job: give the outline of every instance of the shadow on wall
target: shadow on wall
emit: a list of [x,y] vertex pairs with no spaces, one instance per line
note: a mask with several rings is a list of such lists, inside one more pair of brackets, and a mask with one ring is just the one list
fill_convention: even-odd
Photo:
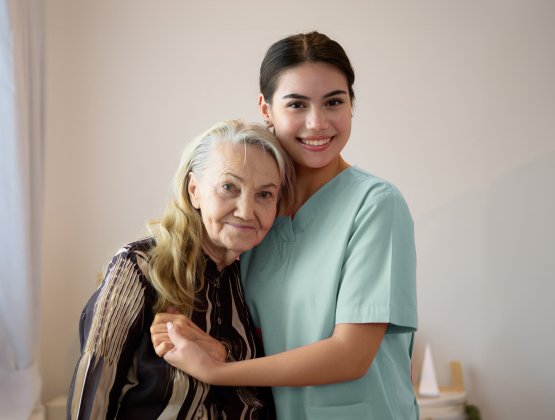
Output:
[[484,353],[480,348],[485,340],[476,324],[480,322],[486,298],[485,292],[484,255],[484,200],[480,189],[473,189],[429,213],[415,220],[415,232],[417,252],[417,282],[419,325],[413,356],[413,380],[418,384],[425,345],[430,342],[439,385],[449,385],[451,381],[449,362],[453,360],[461,361],[470,401],[478,405],[477,392],[479,373],[468,374],[475,369],[476,353]]
[[549,418],[555,408],[551,395],[555,395],[555,365],[550,361],[555,349],[555,311],[553,303],[555,293],[555,152],[516,169],[489,186],[471,191],[415,221],[418,258],[418,282],[419,326],[414,353],[415,383],[419,380],[423,349],[427,341],[431,343],[439,384],[449,385],[448,361],[459,359],[462,363],[470,402],[480,406],[485,418],[533,418]]
[[[502,409],[500,418],[551,418],[555,410],[555,403],[552,397],[555,393],[555,364],[551,361],[555,350],[555,250],[555,153],[551,153],[517,169],[498,180],[489,188],[486,209],[486,265],[488,318],[482,322],[489,335],[486,357],[490,373],[482,379],[484,388],[495,387],[498,395],[496,399],[497,410]],[[485,411],[484,416],[494,418]]]

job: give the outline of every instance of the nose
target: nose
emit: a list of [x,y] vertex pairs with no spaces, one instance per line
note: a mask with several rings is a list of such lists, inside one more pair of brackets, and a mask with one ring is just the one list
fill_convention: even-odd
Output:
[[326,115],[325,111],[317,107],[315,107],[308,113],[306,123],[306,128],[311,130],[318,131],[324,130],[328,128],[328,124]]
[[239,198],[237,204],[236,209],[234,213],[235,216],[243,220],[249,221],[254,219],[254,210],[255,200],[254,195],[250,194],[243,193]]

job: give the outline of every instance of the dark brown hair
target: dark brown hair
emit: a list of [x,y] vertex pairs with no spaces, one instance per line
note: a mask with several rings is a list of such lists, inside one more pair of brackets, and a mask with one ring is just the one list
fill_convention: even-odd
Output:
[[349,59],[341,45],[327,36],[316,31],[289,36],[273,44],[267,52],[262,62],[260,70],[260,90],[266,102],[271,105],[279,77],[284,71],[301,65],[306,62],[325,63],[333,66],[345,75],[347,82],[350,99],[352,105],[355,98],[353,87],[355,75]]

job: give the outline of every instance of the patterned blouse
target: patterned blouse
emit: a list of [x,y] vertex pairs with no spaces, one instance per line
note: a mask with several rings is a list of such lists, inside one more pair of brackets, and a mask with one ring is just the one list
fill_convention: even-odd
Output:
[[[154,318],[153,308],[155,293],[148,279],[148,252],[155,245],[152,237],[128,244],[118,252],[111,262],[104,280],[84,308],[79,325],[81,353],[71,384],[68,401],[67,419],[131,419],[135,420],[244,419],[275,419],[275,413],[270,388],[246,387],[221,387],[208,385],[173,367],[155,353],[149,330]],[[229,350],[228,362],[264,356],[241,290],[239,266],[237,261],[219,272],[213,261],[207,257],[204,288],[198,293],[200,310],[192,312],[191,320],[207,333],[221,341]]]

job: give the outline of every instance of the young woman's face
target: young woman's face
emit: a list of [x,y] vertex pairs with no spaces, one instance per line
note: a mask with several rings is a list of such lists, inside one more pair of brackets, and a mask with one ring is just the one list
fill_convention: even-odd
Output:
[[275,128],[275,133],[281,144],[297,165],[312,168],[321,168],[338,160],[340,153],[349,139],[351,130],[351,105],[346,77],[334,67],[323,63],[306,63],[300,66],[287,70],[279,77],[277,87],[270,107],[261,96],[261,111],[264,119],[268,119]]
[[235,145],[228,143],[220,143],[212,150],[207,168],[199,179],[191,172],[188,190],[189,196],[194,207],[200,210],[206,234],[203,242],[213,253],[218,254],[227,249],[240,252],[249,250],[262,240],[272,225],[277,213],[277,202],[280,185],[280,178],[278,166],[271,154],[256,146]]

